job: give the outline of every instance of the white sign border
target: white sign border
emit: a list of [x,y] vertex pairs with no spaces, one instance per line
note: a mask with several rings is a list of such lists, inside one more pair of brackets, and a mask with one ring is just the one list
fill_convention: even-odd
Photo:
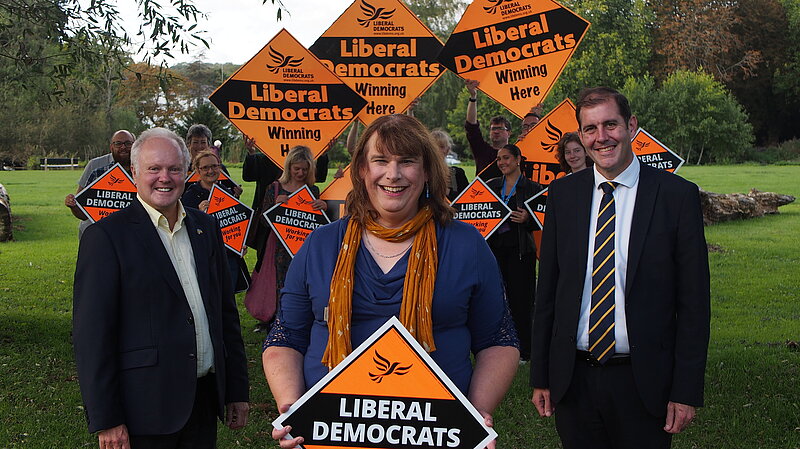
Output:
[[[391,316],[387,321],[332,370],[296,401],[287,412],[280,415],[272,424],[275,429],[280,430],[284,427],[283,422],[311,397],[326,386],[342,371],[346,368],[358,357],[368,349],[377,339],[381,337],[392,327],[396,328],[401,335],[406,341],[445,385],[453,396],[462,403],[467,410],[489,434],[473,449],[485,448],[488,443],[497,438],[497,433],[493,428],[486,426],[483,417],[422,347],[400,322],[395,316]],[[294,438],[291,434],[286,436],[290,439]]]

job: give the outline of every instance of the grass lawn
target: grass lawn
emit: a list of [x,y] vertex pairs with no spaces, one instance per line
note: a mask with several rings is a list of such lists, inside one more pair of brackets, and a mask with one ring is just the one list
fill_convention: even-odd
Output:
[[[712,281],[712,332],[706,381],[706,407],[701,409],[693,427],[673,440],[675,448],[800,448],[800,351],[797,344],[800,339],[800,203],[783,206],[780,215],[707,227],[706,239],[720,249],[710,254]],[[64,194],[74,191],[79,171],[21,171],[0,173],[0,181],[11,194],[15,241],[0,244],[0,448],[96,448],[96,438],[86,432],[71,346],[71,290],[77,246],[77,222],[63,205]],[[502,448],[560,448],[552,420],[539,419],[529,401],[527,367],[520,370],[513,388],[494,416]],[[707,190],[720,193],[745,192],[751,188],[800,196],[800,166],[683,167],[681,174]],[[261,334],[251,333],[255,321],[240,307],[251,377],[252,422],[243,431],[231,432],[220,426],[219,447],[277,447],[268,436],[276,413],[260,367]],[[249,205],[254,185],[245,184],[245,202]],[[240,169],[232,169],[234,179],[240,179]]]

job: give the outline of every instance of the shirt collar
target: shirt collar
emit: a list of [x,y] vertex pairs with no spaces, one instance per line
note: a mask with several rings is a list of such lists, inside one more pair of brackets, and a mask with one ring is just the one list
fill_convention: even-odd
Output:
[[610,180],[606,179],[597,169],[597,165],[593,165],[595,189],[599,189],[602,182],[613,181],[628,188],[632,188],[638,181],[640,170],[640,163],[637,157],[634,155],[632,161],[627,168],[614,179]]
[[147,213],[152,224],[157,228],[162,227],[172,233],[177,232],[182,226],[186,213],[182,203],[178,200],[178,219],[172,231],[169,231],[169,226],[167,218],[160,212],[155,209],[143,200],[137,192],[137,198],[144,208]]

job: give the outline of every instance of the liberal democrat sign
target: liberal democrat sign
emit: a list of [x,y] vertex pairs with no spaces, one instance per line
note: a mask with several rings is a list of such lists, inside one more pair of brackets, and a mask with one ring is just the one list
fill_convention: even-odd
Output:
[[75,196],[76,203],[92,223],[96,222],[116,211],[125,208],[135,199],[137,190],[131,178],[118,162]]
[[480,82],[479,88],[521,118],[535,105],[543,101],[588,29],[588,22],[554,1],[546,0],[475,0],[467,8],[439,56],[439,61],[446,67],[465,79],[472,79]]
[[510,215],[512,210],[477,176],[450,205],[456,210],[453,218],[474,225],[484,238],[488,239]]
[[241,131],[254,139],[258,148],[281,168],[290,147],[301,145],[309,146],[315,158],[326,150],[330,142],[334,139],[350,124],[367,102],[346,85],[285,30],[281,30],[265,47],[212,93],[209,100]]
[[254,211],[224,189],[219,187],[215,184],[209,194],[209,204],[207,213],[210,214],[217,220],[225,246],[240,256],[243,256],[245,243]]
[[307,237],[315,229],[330,222],[323,211],[314,209],[311,204],[315,199],[309,187],[305,185],[289,196],[287,202],[277,204],[262,214],[263,215],[289,254],[293,257],[297,253]]
[[443,43],[399,0],[356,0],[310,48],[323,64],[369,102],[357,118],[368,125],[380,116],[402,112],[445,72],[436,60]]
[[407,448],[412,447],[482,449],[497,436],[496,431],[484,425],[484,419],[433,360],[394,316],[388,321],[305,394],[286,412],[273,422],[275,429],[292,426],[292,436],[302,436],[305,440],[301,448]]

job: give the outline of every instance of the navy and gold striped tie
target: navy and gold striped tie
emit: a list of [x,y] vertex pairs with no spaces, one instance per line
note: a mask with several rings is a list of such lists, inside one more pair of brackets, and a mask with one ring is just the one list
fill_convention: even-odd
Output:
[[601,200],[596,229],[593,260],[591,308],[589,322],[589,351],[601,364],[606,362],[615,352],[615,319],[614,315],[615,305],[615,223],[616,213],[613,193],[619,183],[613,182],[603,182],[600,186],[604,193]]

